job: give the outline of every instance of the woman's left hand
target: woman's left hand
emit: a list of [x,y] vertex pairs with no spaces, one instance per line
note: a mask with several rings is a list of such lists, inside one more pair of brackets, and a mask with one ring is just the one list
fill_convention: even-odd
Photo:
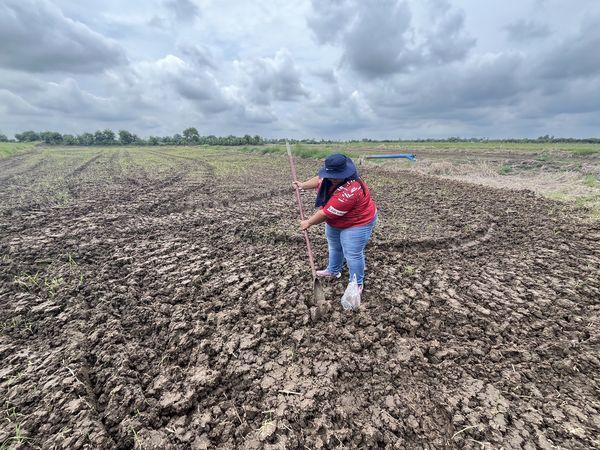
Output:
[[304,220],[301,220],[300,222],[300,226],[301,230],[305,230],[309,228],[311,225],[308,219]]

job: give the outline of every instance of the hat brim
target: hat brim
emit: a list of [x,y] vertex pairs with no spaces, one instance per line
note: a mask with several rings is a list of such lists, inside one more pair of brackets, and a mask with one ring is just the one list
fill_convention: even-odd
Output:
[[353,162],[350,158],[347,158],[346,169],[339,171],[328,171],[325,166],[324,166],[319,169],[318,176],[323,179],[325,178],[344,179],[352,175],[356,172],[356,167]]

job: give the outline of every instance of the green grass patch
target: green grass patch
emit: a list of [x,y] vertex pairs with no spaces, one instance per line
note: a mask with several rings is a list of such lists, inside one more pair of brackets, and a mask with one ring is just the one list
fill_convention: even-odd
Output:
[[589,174],[584,177],[583,182],[586,186],[593,188],[599,187],[599,181],[597,176],[593,174]]
[[579,148],[575,148],[571,150],[574,154],[583,156],[587,155],[591,155],[595,154],[600,153],[600,147],[583,147]]
[[8,142],[0,142],[0,159],[11,156],[21,151],[27,150],[34,147],[39,143],[35,142],[18,143]]
[[556,191],[545,194],[546,197],[560,202],[573,204],[578,207],[586,210],[586,216],[593,220],[600,220],[600,196],[596,195],[583,195],[575,196],[564,193],[565,192]]
[[543,154],[536,158],[537,161],[544,162],[548,161],[550,158],[550,156],[546,153]]
[[[291,145],[293,155],[302,158],[309,158],[322,159],[335,152],[334,150],[330,150],[316,145],[300,144]],[[265,145],[267,146],[245,147],[238,148],[241,151],[247,153],[254,153],[266,155],[267,154],[286,154],[287,151],[285,147],[279,146],[275,146]]]
[[335,153],[330,150],[324,149],[318,146],[312,146],[300,144],[297,144],[291,147],[294,154],[300,157],[305,158],[321,158],[319,159],[326,158],[329,154]]
[[595,195],[593,196],[580,196],[575,199],[575,204],[579,207],[587,209],[589,215],[592,219],[596,220],[600,220],[600,197]]
[[411,276],[415,274],[416,270],[413,266],[407,265],[404,267],[403,274],[406,276]]
[[564,201],[570,200],[569,199],[568,195],[562,192],[555,191],[557,192],[551,192],[545,195],[549,198],[553,200]]
[[500,167],[499,172],[502,175],[507,175],[513,172],[513,167],[509,165],[505,164]]

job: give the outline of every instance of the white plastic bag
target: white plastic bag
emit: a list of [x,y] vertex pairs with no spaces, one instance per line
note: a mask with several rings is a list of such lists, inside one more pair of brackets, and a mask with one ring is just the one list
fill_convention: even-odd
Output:
[[357,310],[360,305],[361,297],[357,281],[356,274],[354,274],[352,280],[348,285],[345,291],[341,300],[341,304],[344,310]]

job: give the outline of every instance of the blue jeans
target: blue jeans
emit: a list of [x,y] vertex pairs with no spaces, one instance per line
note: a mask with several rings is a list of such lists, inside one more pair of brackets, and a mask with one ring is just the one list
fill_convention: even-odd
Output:
[[356,274],[358,284],[362,285],[364,280],[365,262],[364,250],[366,245],[369,240],[377,220],[377,212],[374,218],[370,223],[362,226],[358,226],[342,229],[332,227],[326,223],[326,235],[328,243],[329,258],[327,270],[332,273],[337,273],[341,272],[344,258],[345,259],[349,270],[349,280],[352,281],[353,274]]

